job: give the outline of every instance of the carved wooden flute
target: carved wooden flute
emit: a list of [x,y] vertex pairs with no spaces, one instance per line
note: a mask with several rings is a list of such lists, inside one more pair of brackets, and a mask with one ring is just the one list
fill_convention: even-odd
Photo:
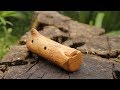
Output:
[[32,28],[31,31],[31,35],[32,36],[28,37],[27,42],[26,44],[28,49],[32,52],[42,57],[43,57],[48,60],[64,69],[70,72],[73,72],[79,69],[81,64],[82,64],[82,55],[81,51],[77,50],[73,48],[71,48],[67,46],[63,45],[48,38],[40,34],[36,29]]

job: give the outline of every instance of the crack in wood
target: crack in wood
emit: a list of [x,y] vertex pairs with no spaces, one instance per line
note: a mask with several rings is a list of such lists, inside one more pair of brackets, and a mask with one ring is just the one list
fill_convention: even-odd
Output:
[[25,65],[28,64],[28,61],[22,60],[15,60],[17,61],[5,62],[1,62],[0,65],[1,66],[0,71],[2,71],[4,74],[6,70],[7,72],[8,68],[8,67],[13,66]]
[[[89,52],[91,51],[87,52],[81,52],[84,54],[89,54],[99,56],[99,57],[108,59],[112,58],[116,58],[120,55],[119,54],[117,51],[111,52],[113,51],[109,52],[111,53],[104,51],[97,52],[99,51],[91,52],[93,51]],[[102,52],[103,52],[103,53],[102,54]]]
[[75,48],[76,49],[78,47],[80,47],[84,45],[86,43],[84,42],[77,42],[79,43],[74,43],[71,45],[70,46],[71,48]]
[[0,69],[0,71],[2,71],[4,73],[6,73],[4,72],[8,70],[8,66],[6,64],[4,67],[3,65]]
[[94,55],[100,56],[100,57],[109,59],[112,58],[117,58],[119,54],[118,53],[117,51],[113,52],[112,51],[105,54],[96,54]]
[[120,71],[116,70],[115,69],[115,64],[113,62],[112,67],[112,73],[113,79],[120,79]]
[[36,25],[37,30],[39,31],[43,30],[45,26],[49,26],[49,24],[41,23],[39,23],[37,27]]
[[22,60],[14,60],[16,61],[8,62],[4,62],[0,63],[0,65],[13,66],[24,65],[28,64],[28,61]]
[[42,79],[45,75],[46,73],[47,75],[46,71],[40,78]]
[[114,79],[120,79],[120,71],[116,70],[114,72],[115,76],[114,74]]
[[69,31],[61,27],[62,28],[58,28],[59,30],[65,33],[68,33]]
[[67,40],[68,40],[69,37],[63,36],[56,36],[51,39],[57,42],[60,43],[61,43],[61,44]]
[[36,60],[36,63],[35,63],[26,71],[25,72],[18,76],[19,77],[23,75],[29,71],[37,64],[38,64],[39,60]]
[[28,79],[38,70],[36,70],[28,76],[27,79]]

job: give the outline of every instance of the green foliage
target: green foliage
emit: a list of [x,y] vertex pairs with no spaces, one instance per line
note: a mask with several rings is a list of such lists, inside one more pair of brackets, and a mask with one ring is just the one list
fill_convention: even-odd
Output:
[[61,11],[59,12],[65,15],[70,16],[72,18],[74,19],[72,20],[76,20],[82,23],[85,23],[90,25],[93,26],[93,25],[97,27],[101,27],[105,29],[106,31],[106,33],[113,32],[115,32],[120,31],[120,11]]
[[0,11],[0,16],[4,18],[7,17],[13,17],[22,18],[23,16],[23,14],[19,12],[15,11]]
[[108,31],[108,33],[112,31],[112,32],[115,31],[119,31],[120,29],[120,11],[104,11],[105,14],[103,22],[103,26],[106,30],[107,33]]
[[13,28],[14,30],[12,33],[12,35],[17,37],[18,38],[19,38],[29,30],[30,28],[31,21],[32,17],[33,11],[21,11],[21,12],[24,16],[25,17],[21,19],[13,18],[10,19],[12,22],[14,26]]
[[60,13],[70,17],[74,20],[76,20],[82,23],[87,23],[87,22],[89,18],[90,11],[60,11]]
[[0,11],[0,59],[2,59],[3,55],[6,54],[6,53],[9,49],[10,46],[16,43],[20,36],[24,34],[24,31],[25,33],[28,29],[28,25],[29,26],[28,24],[30,24],[29,21],[30,23],[30,19],[32,15],[31,12],[27,12],[23,11],[25,12],[15,11]]
[[100,12],[96,15],[95,22],[95,26],[98,27],[102,27],[103,20],[104,16],[104,13]]
[[113,31],[115,30],[112,31],[107,33],[107,34],[105,35],[112,36],[120,35],[120,30],[117,30]]
[[[4,54],[8,51],[10,46],[14,44],[17,40],[15,37],[9,34],[7,36],[3,37],[0,38],[0,60],[2,58]],[[2,34],[3,34],[3,33],[2,32]],[[5,34],[4,33],[4,35],[5,35]]]

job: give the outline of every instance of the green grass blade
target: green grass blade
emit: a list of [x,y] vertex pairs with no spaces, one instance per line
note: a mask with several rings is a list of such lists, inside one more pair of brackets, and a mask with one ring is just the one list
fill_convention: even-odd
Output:
[[101,13],[101,12],[97,14],[95,21],[95,26],[98,27],[102,27],[103,17],[104,19],[104,13]]

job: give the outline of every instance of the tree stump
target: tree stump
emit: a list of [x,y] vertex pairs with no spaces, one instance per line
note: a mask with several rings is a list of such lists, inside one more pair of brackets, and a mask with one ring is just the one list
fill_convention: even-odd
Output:
[[53,40],[62,44],[76,49],[81,51],[83,54],[83,63],[79,69],[75,72],[71,73],[64,70],[49,62],[43,58],[29,51],[26,46],[26,40],[29,35],[30,35],[30,31],[28,32],[23,36],[21,38],[18,44],[14,46],[11,47],[9,51],[4,57],[0,63],[0,78],[3,79],[119,79],[120,77],[120,36],[116,36],[112,37],[104,35],[105,31],[106,30],[99,28],[98,28],[77,22],[66,16],[62,15],[55,11],[39,11],[35,12],[35,16],[36,15],[31,26],[33,29],[33,27],[37,29],[41,34]]

